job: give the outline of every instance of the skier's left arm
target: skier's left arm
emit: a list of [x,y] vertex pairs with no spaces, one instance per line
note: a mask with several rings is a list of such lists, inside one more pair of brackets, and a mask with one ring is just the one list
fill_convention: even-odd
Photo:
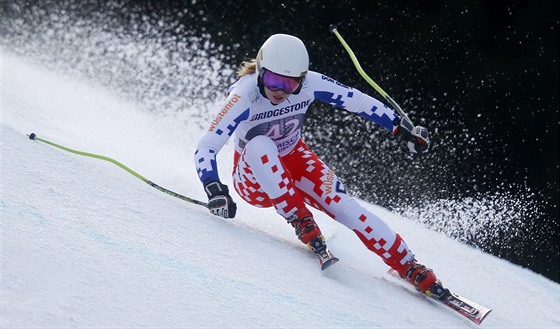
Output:
[[315,72],[309,72],[308,75],[313,85],[315,99],[331,104],[357,114],[385,128],[390,131],[401,140],[407,143],[409,150],[414,153],[421,152],[427,152],[429,148],[430,142],[427,129],[420,126],[414,126],[410,120],[397,114],[386,105],[378,100],[354,88],[344,85],[333,79]]

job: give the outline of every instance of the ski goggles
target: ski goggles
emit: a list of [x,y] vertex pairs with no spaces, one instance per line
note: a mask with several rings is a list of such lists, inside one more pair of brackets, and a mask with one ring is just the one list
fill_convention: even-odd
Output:
[[277,91],[281,90],[288,94],[291,94],[297,91],[301,84],[303,78],[289,77],[280,75],[272,72],[265,69],[261,77],[263,83],[265,87],[272,91]]

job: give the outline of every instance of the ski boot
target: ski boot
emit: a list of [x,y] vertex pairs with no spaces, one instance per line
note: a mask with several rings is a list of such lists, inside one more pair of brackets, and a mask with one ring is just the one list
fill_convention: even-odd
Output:
[[[401,278],[412,284],[418,290],[426,294],[427,294],[435,283],[439,281],[435,275],[432,270],[423,265],[418,263],[414,258],[413,260],[405,264],[400,269],[396,269]],[[437,288],[434,290],[437,291]]]
[[320,235],[312,239],[307,245],[315,254],[319,261],[322,269],[323,271],[340,260],[331,253],[326,244],[322,235]]
[[449,290],[450,289],[448,289],[444,287],[439,279],[435,279],[437,280],[430,286],[428,290],[424,291],[425,294],[429,297],[440,300],[444,299],[446,297],[451,294]]
[[308,246],[315,254],[319,261],[321,266],[321,269],[324,270],[339,261],[327,247],[322,234],[311,214],[307,209],[304,209],[301,219],[295,214],[287,220],[295,229],[295,233],[298,237],[298,239]]

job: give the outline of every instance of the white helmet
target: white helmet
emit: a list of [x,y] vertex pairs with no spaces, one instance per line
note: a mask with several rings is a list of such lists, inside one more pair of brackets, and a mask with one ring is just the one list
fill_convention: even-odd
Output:
[[304,77],[308,70],[309,64],[309,57],[304,43],[297,37],[285,34],[276,34],[269,37],[261,47],[257,55],[257,67],[260,75],[263,68],[280,75],[292,77]]

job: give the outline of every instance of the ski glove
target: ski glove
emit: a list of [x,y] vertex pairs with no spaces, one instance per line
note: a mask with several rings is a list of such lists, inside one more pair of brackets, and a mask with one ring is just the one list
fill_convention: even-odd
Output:
[[209,199],[207,206],[211,213],[215,215],[220,216],[226,218],[235,218],[237,206],[229,194],[229,190],[227,186],[218,182],[212,182],[204,186],[205,191]]
[[401,139],[404,140],[407,144],[409,151],[413,153],[423,153],[428,152],[430,144],[429,136],[427,128],[420,126],[413,126],[412,122],[406,118],[401,118],[399,123],[395,134]]

